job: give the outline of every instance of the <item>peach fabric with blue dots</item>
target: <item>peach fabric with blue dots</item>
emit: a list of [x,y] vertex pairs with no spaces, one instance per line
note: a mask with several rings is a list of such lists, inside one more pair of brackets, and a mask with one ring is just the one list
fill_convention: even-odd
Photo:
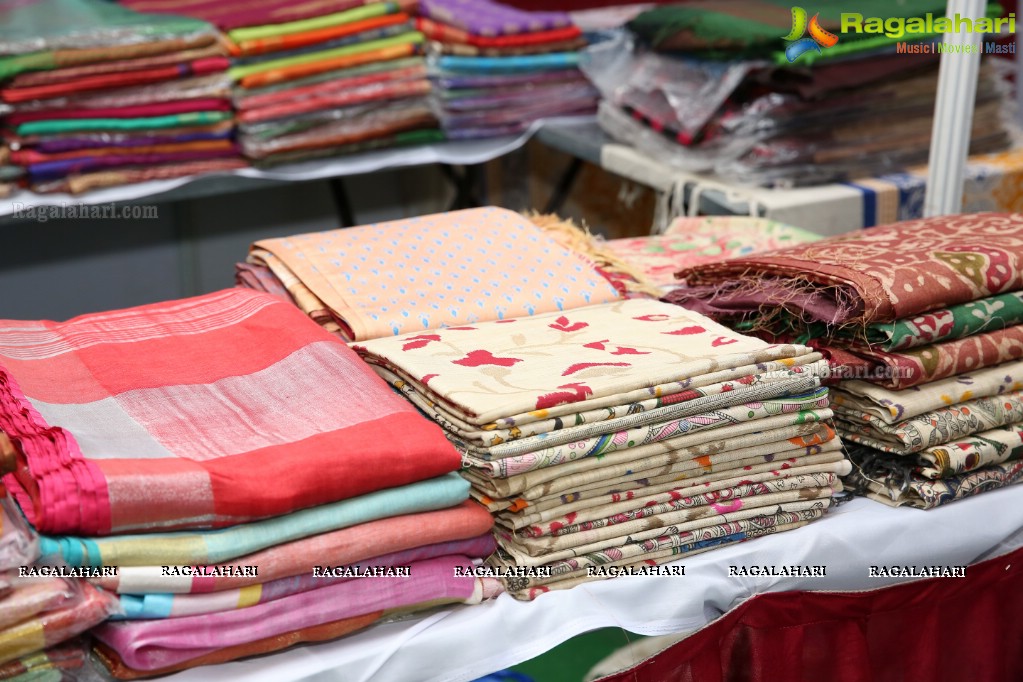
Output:
[[426,330],[565,310],[618,300],[622,296],[588,259],[564,247],[520,214],[501,208],[485,207],[258,242],[255,247],[270,252],[328,309],[349,328],[352,340],[365,340]]

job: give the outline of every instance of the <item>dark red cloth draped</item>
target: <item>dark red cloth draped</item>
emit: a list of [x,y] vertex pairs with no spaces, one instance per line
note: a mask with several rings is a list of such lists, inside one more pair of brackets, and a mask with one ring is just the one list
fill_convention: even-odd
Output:
[[965,578],[930,578],[865,592],[793,592],[758,595],[682,641],[625,672],[600,679],[604,682],[1013,682],[1023,681],[1023,549],[967,568]]

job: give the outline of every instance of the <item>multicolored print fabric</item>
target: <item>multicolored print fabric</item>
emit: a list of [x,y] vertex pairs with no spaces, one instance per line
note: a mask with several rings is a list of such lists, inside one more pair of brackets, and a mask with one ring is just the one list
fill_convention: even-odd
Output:
[[[1023,214],[980,213],[929,218],[902,222],[761,255],[699,266],[678,273],[689,284],[707,286],[699,292],[675,291],[670,300],[685,305],[702,300],[720,299],[730,293],[720,287],[726,284],[747,290],[759,288],[760,293],[750,294],[744,304],[749,313],[754,313],[763,305],[785,306],[796,290],[818,297],[821,307],[830,302],[830,322],[836,326],[890,322],[1023,288]],[[761,285],[772,280],[778,286],[766,288]]]
[[654,300],[632,299],[565,312],[441,329],[429,333],[378,339],[352,346],[371,365],[383,367],[404,380],[414,382],[428,398],[459,414],[466,423],[483,425],[514,415],[528,414],[537,420],[598,407],[630,401],[634,392],[649,398],[660,394],[655,387],[673,383],[677,388],[709,385],[730,377],[734,368],[775,361],[796,365],[793,359],[813,353],[807,347],[793,344],[774,345],[733,331],[688,310]]

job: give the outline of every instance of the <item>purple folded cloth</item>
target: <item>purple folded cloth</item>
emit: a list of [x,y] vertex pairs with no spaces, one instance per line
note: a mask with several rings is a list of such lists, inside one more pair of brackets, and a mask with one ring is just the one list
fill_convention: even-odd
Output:
[[130,154],[111,156],[90,157],[38,163],[28,165],[26,169],[33,182],[57,179],[73,174],[112,168],[131,166],[152,166],[189,161],[233,157],[239,154],[233,144],[231,149],[150,154]]
[[467,557],[447,556],[411,564],[408,578],[366,577],[344,582],[245,608],[217,613],[156,620],[109,622],[92,631],[95,637],[116,651],[126,665],[137,670],[154,670],[179,664],[226,647],[245,644],[305,628],[380,611],[436,602],[465,602],[479,597],[476,578],[456,575],[455,567],[471,567],[474,563]]
[[464,30],[479,36],[496,36],[520,34],[541,31],[570,26],[572,22],[568,14],[563,12],[528,12],[487,0],[420,0],[419,7],[422,14],[432,19]]
[[555,70],[531,73],[482,75],[443,75],[435,79],[435,83],[440,87],[449,90],[472,89],[494,87],[498,88],[513,87],[524,85],[535,85],[562,82],[588,81],[576,67],[572,67]]
[[32,146],[35,151],[47,154],[98,148],[121,147],[128,148],[132,147],[225,139],[231,138],[232,130],[221,132],[200,132],[175,135],[153,135],[120,139],[97,139],[79,138],[46,140]]

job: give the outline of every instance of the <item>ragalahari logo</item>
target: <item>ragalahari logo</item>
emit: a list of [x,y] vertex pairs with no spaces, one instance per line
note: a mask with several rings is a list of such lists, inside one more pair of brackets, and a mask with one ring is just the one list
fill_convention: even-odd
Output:
[[832,47],[838,43],[839,37],[820,26],[818,13],[808,22],[807,13],[802,7],[792,7],[792,29],[783,39],[789,42],[785,53],[790,64],[807,52],[812,50],[820,54],[823,47]]

